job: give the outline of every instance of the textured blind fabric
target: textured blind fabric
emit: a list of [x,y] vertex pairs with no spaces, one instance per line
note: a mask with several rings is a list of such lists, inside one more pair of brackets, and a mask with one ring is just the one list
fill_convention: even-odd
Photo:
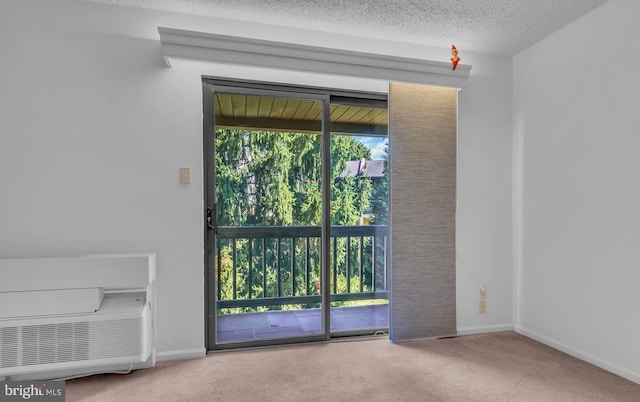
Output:
[[390,83],[389,94],[389,125],[391,164],[391,236],[390,341],[399,341],[456,335],[455,240],[457,112],[457,89],[400,83]]

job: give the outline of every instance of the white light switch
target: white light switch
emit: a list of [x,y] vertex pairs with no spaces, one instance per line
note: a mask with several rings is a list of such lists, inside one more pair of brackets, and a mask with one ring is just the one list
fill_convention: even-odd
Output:
[[191,174],[190,167],[179,167],[180,184],[190,184],[191,182]]

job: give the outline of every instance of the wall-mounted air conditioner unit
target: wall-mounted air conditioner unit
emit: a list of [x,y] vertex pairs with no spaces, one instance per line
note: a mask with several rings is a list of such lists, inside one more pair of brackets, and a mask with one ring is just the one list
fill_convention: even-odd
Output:
[[0,379],[55,379],[95,373],[131,370],[155,366],[155,256],[151,254],[129,254],[80,257],[76,258],[48,258],[0,259]]

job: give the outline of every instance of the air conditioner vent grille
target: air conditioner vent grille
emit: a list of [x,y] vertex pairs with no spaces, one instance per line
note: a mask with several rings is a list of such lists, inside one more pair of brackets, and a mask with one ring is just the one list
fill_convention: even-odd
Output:
[[144,325],[142,316],[137,318],[123,319],[109,321],[91,322],[91,334],[90,359],[110,358],[115,357],[134,356],[143,354]]
[[85,360],[88,358],[88,322],[80,322],[76,323],[67,323],[40,325],[21,326],[21,336],[22,344],[20,356],[21,358],[21,365],[49,364],[54,363]]
[[99,321],[73,322],[0,328],[0,368],[10,368],[14,367],[61,363],[130,356],[141,356],[144,352],[143,338],[144,332],[144,322],[142,317]]
[[18,327],[9,327],[7,328],[0,328],[0,368],[13,367],[17,366],[18,358]]

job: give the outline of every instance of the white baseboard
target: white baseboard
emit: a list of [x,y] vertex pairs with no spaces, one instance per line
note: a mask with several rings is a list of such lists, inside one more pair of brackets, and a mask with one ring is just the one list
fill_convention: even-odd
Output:
[[157,354],[156,359],[158,362],[167,361],[189,359],[201,358],[206,356],[206,348],[199,348],[197,349],[188,349],[159,352]]
[[512,324],[505,324],[501,325],[478,326],[474,327],[462,327],[457,329],[458,336],[489,333],[511,331],[514,329]]
[[625,368],[605,360],[601,359],[590,354],[576,349],[550,338],[520,326],[514,326],[515,331],[523,335],[553,348],[561,351],[579,359],[585,361],[612,373],[634,382],[640,384],[640,373],[634,372]]

